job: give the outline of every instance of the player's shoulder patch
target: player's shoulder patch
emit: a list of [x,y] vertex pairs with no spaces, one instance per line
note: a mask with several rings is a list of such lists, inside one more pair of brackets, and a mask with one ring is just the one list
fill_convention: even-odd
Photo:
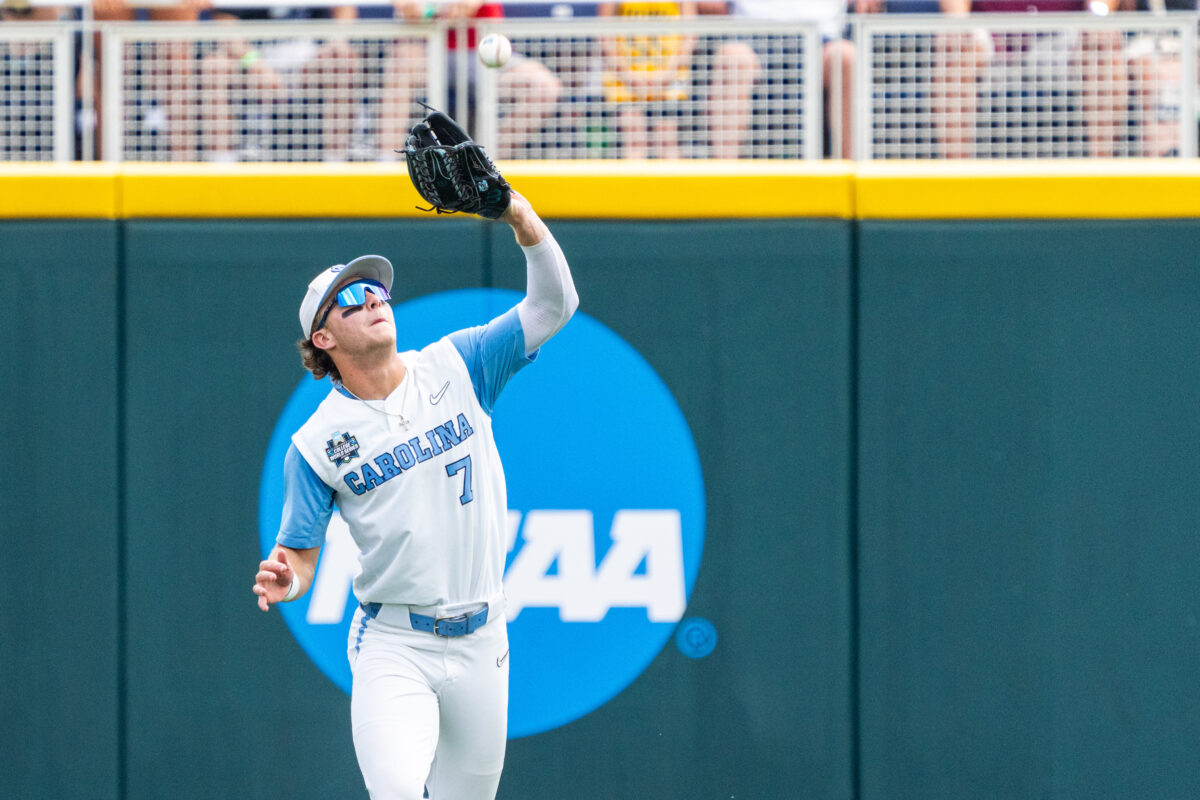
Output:
[[349,422],[352,426],[354,419],[347,420],[343,411],[348,400],[334,387],[322,400],[316,409],[292,436],[291,440],[310,467],[328,482],[331,474],[321,464],[325,463],[332,464],[334,469],[352,460],[359,455],[357,436],[341,427]]
[[333,433],[331,437],[326,444],[326,455],[335,466],[341,466],[350,462],[359,456],[359,445],[357,439],[352,433],[338,431]]

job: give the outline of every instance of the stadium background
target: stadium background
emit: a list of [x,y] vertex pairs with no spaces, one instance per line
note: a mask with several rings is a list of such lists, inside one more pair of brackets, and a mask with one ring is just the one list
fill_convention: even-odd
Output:
[[[586,311],[633,344],[670,386],[696,437],[709,496],[705,554],[688,613],[713,620],[722,638],[711,657],[692,661],[670,646],[624,694],[574,724],[511,743],[501,798],[1166,798],[1200,794],[1198,572],[1200,463],[1197,172],[1194,164],[986,167],[854,165],[838,162],[760,171],[694,165],[685,173],[513,165],[510,177],[548,218],[571,261]],[[360,797],[345,697],[304,656],[277,615],[260,615],[251,598],[259,469],[275,417],[297,381],[292,293],[318,267],[367,251],[388,254],[401,268],[405,297],[474,285],[520,288],[524,276],[506,229],[478,221],[421,217],[403,172],[351,167],[161,167],[127,165],[7,168],[0,177],[0,253],[6,314],[4,419],[14,446],[0,473],[7,489],[0,670],[6,697],[0,721],[0,796],[40,798],[244,797],[267,792],[295,798]]]

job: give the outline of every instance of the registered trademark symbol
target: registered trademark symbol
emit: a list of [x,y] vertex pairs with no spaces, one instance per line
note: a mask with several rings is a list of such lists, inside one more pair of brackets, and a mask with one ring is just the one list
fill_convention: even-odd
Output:
[[716,630],[712,623],[703,618],[695,617],[682,621],[678,627],[675,636],[675,644],[682,654],[690,658],[702,658],[708,656],[714,649],[718,639]]

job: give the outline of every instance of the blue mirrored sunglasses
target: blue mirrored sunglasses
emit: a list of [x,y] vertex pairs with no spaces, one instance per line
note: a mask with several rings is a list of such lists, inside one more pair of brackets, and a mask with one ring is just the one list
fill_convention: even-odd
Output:
[[336,303],[328,308],[322,316],[320,322],[313,331],[323,328],[330,312],[335,305],[343,308],[363,305],[366,301],[366,295],[368,291],[382,302],[390,301],[390,295],[386,288],[374,281],[364,280],[349,284],[338,291],[336,295]]

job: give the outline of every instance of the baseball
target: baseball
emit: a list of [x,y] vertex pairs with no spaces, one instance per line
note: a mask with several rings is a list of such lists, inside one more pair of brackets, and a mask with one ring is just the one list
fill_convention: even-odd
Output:
[[504,34],[492,33],[483,38],[479,43],[477,49],[479,59],[486,66],[490,68],[497,68],[506,64],[512,53],[512,46],[510,41]]

